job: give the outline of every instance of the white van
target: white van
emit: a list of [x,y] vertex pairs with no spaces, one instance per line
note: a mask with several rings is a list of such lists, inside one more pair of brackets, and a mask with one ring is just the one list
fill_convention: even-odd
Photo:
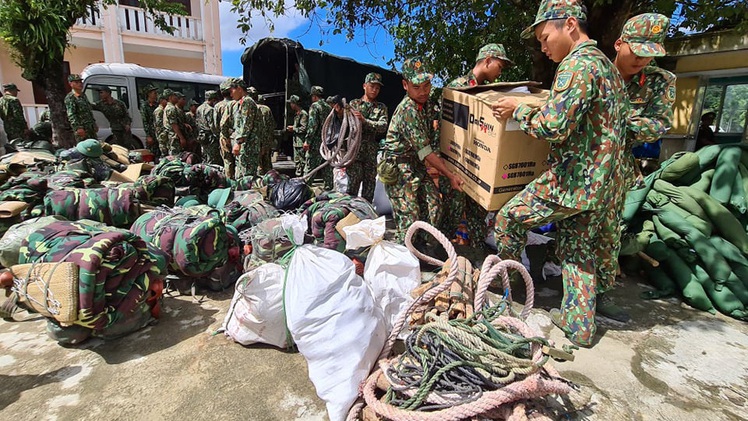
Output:
[[[84,91],[88,99],[92,104],[99,101],[98,88],[105,86],[109,87],[114,98],[123,101],[127,106],[132,119],[131,130],[133,136],[140,144],[145,145],[146,136],[139,104],[147,99],[144,90],[149,85],[155,86],[160,92],[166,88],[184,93],[188,101],[192,99],[201,104],[205,99],[205,90],[218,90],[219,84],[228,78],[224,76],[211,75],[193,72],[187,72],[147,68],[134,64],[109,63],[111,64],[93,64],[86,67],[81,74],[84,80]],[[108,121],[100,111],[92,111],[98,127],[98,138],[103,141],[110,141],[112,136]]]

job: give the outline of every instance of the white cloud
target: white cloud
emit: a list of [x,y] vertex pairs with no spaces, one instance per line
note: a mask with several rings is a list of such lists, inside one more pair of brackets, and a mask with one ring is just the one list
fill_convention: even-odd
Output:
[[255,42],[263,38],[270,36],[281,38],[286,36],[296,28],[308,23],[308,19],[304,18],[296,8],[287,8],[285,15],[276,18],[271,17],[275,26],[274,31],[271,32],[262,16],[256,16],[251,19],[252,26],[247,37],[247,45],[241,45],[240,40],[243,34],[241,30],[237,28],[238,14],[231,12],[231,3],[226,1],[221,1],[219,5],[221,28],[221,42],[223,51],[241,51]]

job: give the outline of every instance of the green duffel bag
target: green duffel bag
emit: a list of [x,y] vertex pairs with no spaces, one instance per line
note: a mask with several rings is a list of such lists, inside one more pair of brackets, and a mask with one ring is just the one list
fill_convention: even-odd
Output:
[[740,222],[728,209],[704,192],[688,187],[683,187],[683,190],[693,197],[702,207],[709,217],[717,232],[723,237],[738,247],[743,254],[748,254],[748,236],[743,226]]
[[710,236],[714,228],[708,218],[702,218],[683,209],[679,206],[671,202],[669,198],[663,194],[653,189],[648,195],[648,202],[657,213],[660,213],[666,211],[674,213],[690,224],[706,236]]
[[665,195],[673,203],[688,213],[696,216],[701,219],[708,220],[708,215],[693,197],[688,194],[682,187],[677,187],[670,183],[664,180],[656,180],[653,186],[654,190]]
[[748,305],[748,279],[748,259],[741,253],[739,249],[731,243],[720,237],[714,236],[709,239],[710,243],[714,246],[725,259],[731,267],[733,273],[741,283],[741,285],[734,285],[734,280],[728,279],[729,287],[738,297],[744,305]]
[[701,173],[700,178],[694,183],[690,187],[697,189],[704,192],[708,192],[711,186],[711,184],[715,171],[714,169],[710,169]]
[[685,248],[689,247],[688,242],[680,235],[667,226],[663,223],[658,215],[653,216],[653,221],[657,235],[666,245],[672,249]]
[[746,312],[745,307],[742,303],[729,288],[716,288],[709,275],[705,269],[700,266],[696,265],[692,268],[695,277],[701,285],[711,301],[714,307],[722,313],[731,317],[738,319],[745,319],[748,315]]
[[722,150],[717,159],[713,180],[708,194],[723,205],[729,203],[736,177],[739,173],[738,166],[739,166],[742,153],[742,149],[738,147],[727,147]]
[[674,253],[667,259],[666,270],[672,280],[677,284],[685,302],[691,306],[700,310],[707,311],[713,314],[716,312],[704,288],[690,268],[678,255]]
[[[746,203],[746,197],[745,190],[742,177],[739,169],[735,177],[729,202],[731,208],[736,211],[740,214],[745,214],[747,210]],[[740,168],[743,165],[739,165]]]
[[714,166],[718,157],[723,149],[723,145],[711,145],[702,148],[695,152],[699,158],[699,165],[702,170],[703,171]]
[[647,272],[647,278],[649,282],[657,290],[651,291],[646,291],[640,294],[641,298],[646,299],[657,299],[670,297],[676,294],[677,289],[677,285],[667,274],[661,267],[654,267]]

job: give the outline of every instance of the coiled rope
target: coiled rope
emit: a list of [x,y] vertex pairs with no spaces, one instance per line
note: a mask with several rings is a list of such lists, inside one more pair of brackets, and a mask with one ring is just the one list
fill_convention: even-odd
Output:
[[[335,110],[333,109],[324,121],[321,134],[322,140],[319,151],[321,155],[326,161],[302,177],[306,181],[312,178],[316,172],[328,165],[332,165],[335,168],[342,168],[347,167],[353,163],[356,159],[361,146],[362,124],[353,114],[349,106],[345,104],[343,110],[342,124],[339,132],[333,132],[332,127],[333,121],[335,117]],[[327,148],[327,142],[334,140],[336,145],[333,149]]]

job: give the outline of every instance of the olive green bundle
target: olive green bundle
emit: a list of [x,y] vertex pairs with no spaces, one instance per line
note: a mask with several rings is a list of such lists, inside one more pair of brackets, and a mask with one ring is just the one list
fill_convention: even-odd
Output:
[[742,149],[737,147],[730,147],[722,150],[717,159],[714,175],[709,193],[709,195],[715,199],[720,203],[724,205],[730,202],[736,178],[739,173],[738,165],[739,166],[742,153]]

